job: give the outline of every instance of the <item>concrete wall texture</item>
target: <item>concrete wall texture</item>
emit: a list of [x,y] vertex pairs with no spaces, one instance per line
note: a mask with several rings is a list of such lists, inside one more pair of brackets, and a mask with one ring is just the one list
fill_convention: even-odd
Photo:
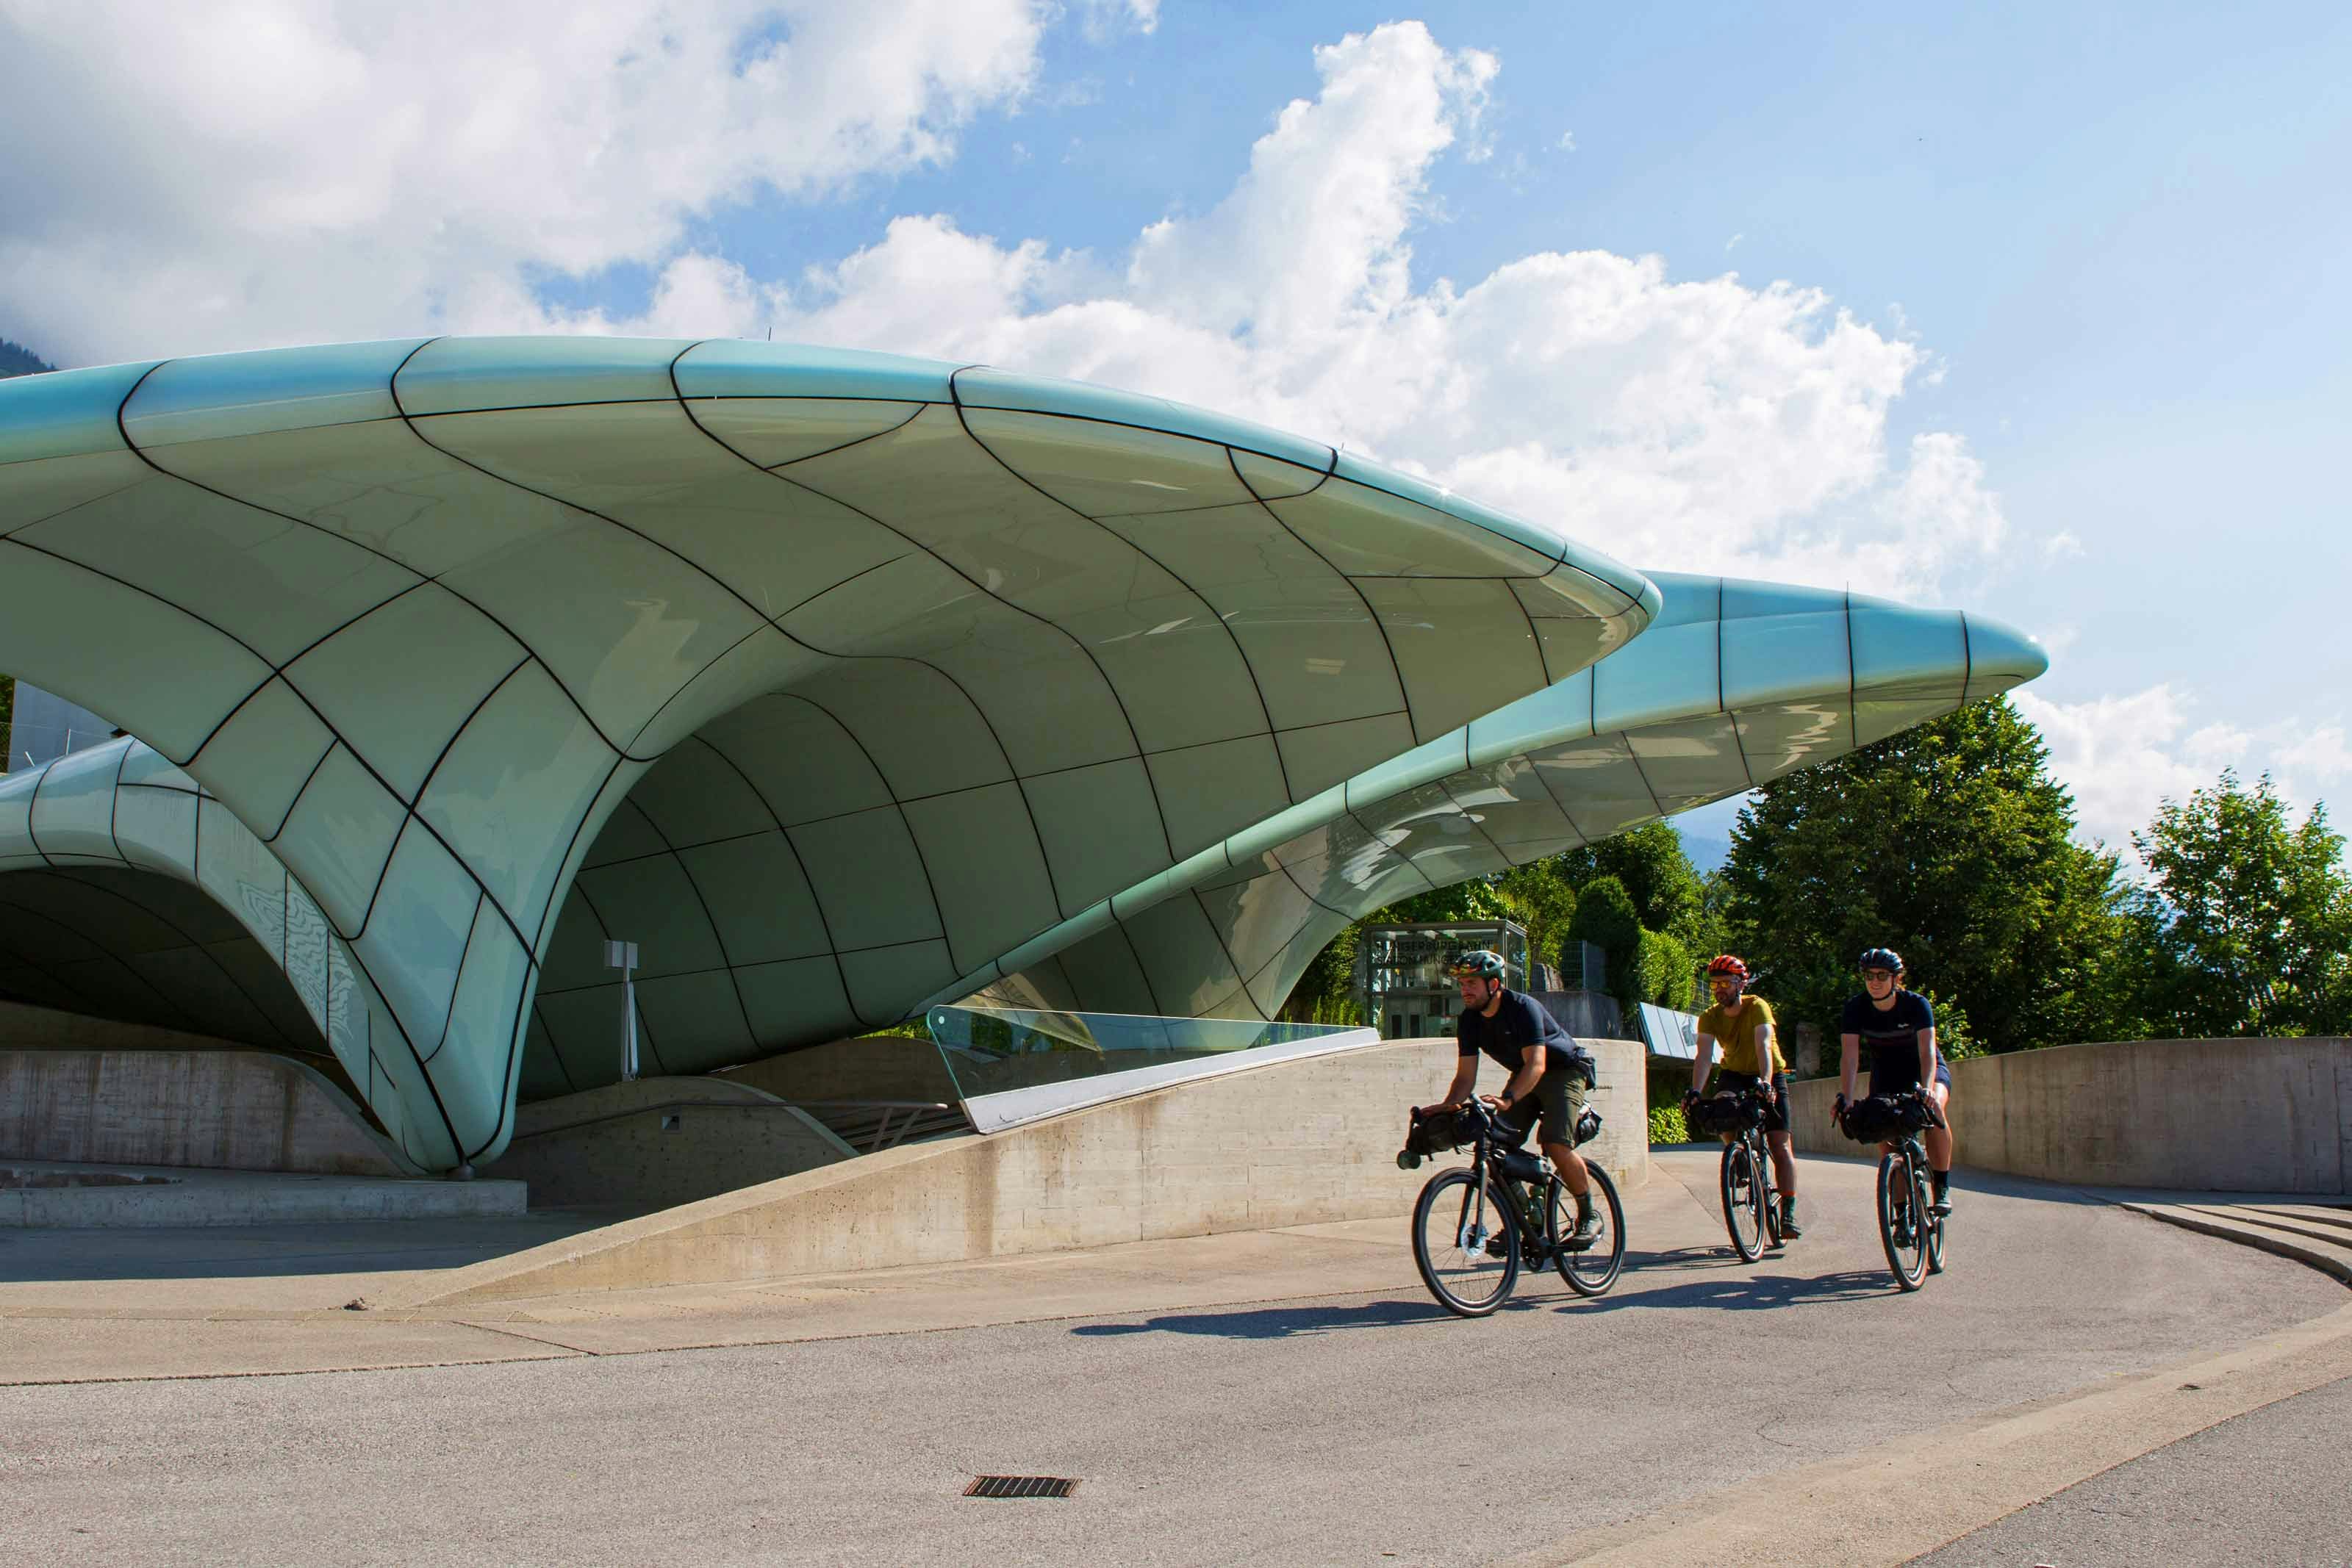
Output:
[[403,1176],[411,1174],[343,1108],[341,1097],[288,1059],[259,1051],[203,1051],[160,1052],[0,1050],[0,1157],[45,1161],[115,1163],[311,1174]]
[[850,1158],[856,1151],[806,1113],[748,1084],[706,1076],[654,1078],[614,1084],[519,1107],[517,1131],[506,1153],[482,1174],[528,1183],[532,1207],[611,1206],[645,1209],[677,1206]]
[[316,1071],[288,1057],[162,1029],[88,1018],[16,1004],[0,1003],[0,1158],[360,1176],[411,1176],[388,1142],[352,1113],[348,1098]]
[[[1955,1063],[1952,1114],[1958,1164],[2034,1178],[2091,1185],[2218,1191],[2346,1194],[2352,1185],[2352,1040],[2321,1037],[2292,1040],[2244,1039],[2095,1043],[1987,1057]],[[1834,1077],[1793,1084],[1796,1143],[1807,1152],[1850,1155],[1864,1151],[1836,1131],[1829,1113],[1839,1084]]]
[[[1410,1104],[1435,1100],[1452,1075],[1454,1041],[1418,1039],[1250,1070],[1143,1094],[997,1134],[940,1140],[826,1166],[453,1272],[436,1301],[508,1298],[566,1291],[803,1275],[900,1264],[943,1262],[1139,1240],[1404,1214],[1440,1161],[1412,1173],[1395,1166]],[[1593,1040],[1602,1082],[1592,1102],[1605,1118],[1604,1137],[1586,1146],[1623,1189],[1648,1180],[1642,1047],[1630,1041]],[[1489,1065],[1480,1085],[1491,1092],[1502,1075]]]

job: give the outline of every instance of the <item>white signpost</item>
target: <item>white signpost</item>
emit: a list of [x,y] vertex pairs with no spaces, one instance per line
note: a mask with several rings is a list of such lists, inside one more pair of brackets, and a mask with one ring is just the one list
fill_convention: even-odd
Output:
[[638,944],[608,939],[604,944],[604,962],[608,968],[620,970],[623,977],[624,1000],[622,1082],[635,1082],[638,1077],[637,1016],[635,1001],[633,973],[639,962]]

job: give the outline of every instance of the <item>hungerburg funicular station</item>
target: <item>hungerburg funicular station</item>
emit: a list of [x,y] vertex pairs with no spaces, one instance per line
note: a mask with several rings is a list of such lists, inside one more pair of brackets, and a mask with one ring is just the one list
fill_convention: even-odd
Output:
[[2046,660],[2022,635],[1980,617],[1806,588],[1632,569],[1601,551],[1627,518],[1518,518],[1315,442],[1161,400],[974,367],[777,343],[550,338],[375,342],[121,365],[0,382],[0,670],[90,709],[122,734],[0,780],[0,1000],[240,1043],[302,1062],[411,1174],[466,1172],[499,1160],[532,1106],[623,1079],[625,994],[633,994],[645,1072],[709,1075],[928,1019],[934,1048],[978,1134],[1253,1053],[1336,1050],[1370,1031],[1270,1023],[1307,965],[1346,923],[1414,893],[1490,873],[1758,786],[2034,678]]

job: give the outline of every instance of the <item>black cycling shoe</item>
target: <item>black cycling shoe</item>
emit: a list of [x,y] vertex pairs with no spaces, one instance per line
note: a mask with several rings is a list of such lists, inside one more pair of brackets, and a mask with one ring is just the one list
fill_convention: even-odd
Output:
[[1590,1249],[1600,1239],[1603,1224],[1598,1209],[1580,1213],[1575,1228],[1570,1236],[1564,1238],[1561,1244],[1564,1249],[1580,1251]]
[[1928,1206],[1930,1214],[1939,1218],[1950,1216],[1953,1207],[1948,1193],[1936,1195]]
[[1779,1234],[1785,1239],[1800,1239],[1803,1232],[1796,1218],[1793,1201],[1783,1202],[1780,1207],[1779,1224]]

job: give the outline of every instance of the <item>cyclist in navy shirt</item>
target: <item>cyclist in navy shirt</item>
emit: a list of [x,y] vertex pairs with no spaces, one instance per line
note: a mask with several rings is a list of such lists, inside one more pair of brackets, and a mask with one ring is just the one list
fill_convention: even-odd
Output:
[[1870,1050],[1871,1094],[1890,1095],[1923,1086],[1946,1116],[1947,1125],[1924,1131],[1934,1192],[1933,1207],[1937,1214],[1949,1214],[1948,1181],[1955,1145],[1948,1124],[1948,1107],[1952,1078],[1937,1045],[1932,1006],[1925,997],[1899,986],[1905,967],[1901,956],[1888,947],[1872,947],[1859,957],[1865,993],[1849,999],[1843,1009],[1841,1037],[1842,1096],[1847,1104],[1853,1102],[1857,1069],[1864,1046]]
[[1574,1127],[1596,1077],[1593,1061],[1539,1002],[1502,984],[1507,971],[1501,955],[1484,949],[1461,955],[1447,966],[1458,987],[1464,1008],[1457,1020],[1457,1069],[1445,1098],[1433,1106],[1416,1108],[1423,1115],[1465,1103],[1474,1092],[1481,1053],[1493,1060],[1510,1074],[1500,1095],[1484,1096],[1520,1139],[1538,1123],[1538,1142],[1578,1206],[1573,1241],[1589,1244],[1598,1236],[1600,1225],[1583,1159],[1575,1152]]

